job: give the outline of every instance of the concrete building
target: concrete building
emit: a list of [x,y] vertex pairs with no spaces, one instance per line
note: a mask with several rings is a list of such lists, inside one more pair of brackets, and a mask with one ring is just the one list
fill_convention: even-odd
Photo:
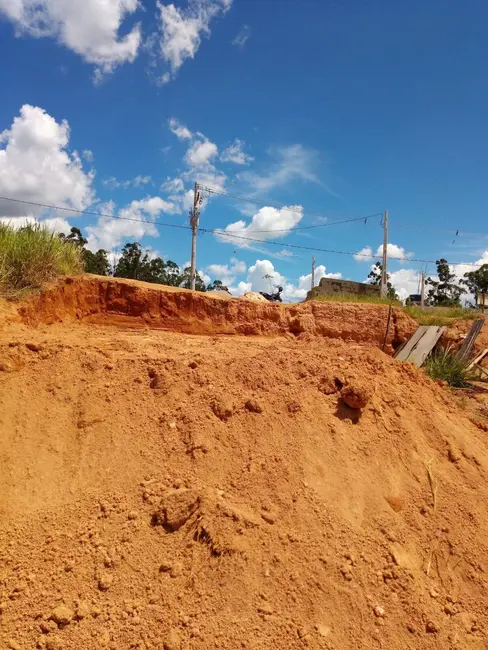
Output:
[[350,281],[326,278],[322,278],[319,283],[320,284],[307,294],[307,299],[311,299],[321,295],[333,296],[338,295],[365,296],[371,296],[380,297],[380,289],[379,285],[375,285]]

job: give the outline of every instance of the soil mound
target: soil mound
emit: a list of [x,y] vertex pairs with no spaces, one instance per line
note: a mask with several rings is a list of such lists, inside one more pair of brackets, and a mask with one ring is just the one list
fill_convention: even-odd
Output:
[[[0,646],[14,650],[114,650],[301,649],[354,650],[358,648],[482,650],[488,646],[487,584],[488,530],[488,449],[485,432],[470,421],[449,394],[412,366],[395,361],[376,348],[329,339],[190,336],[168,332],[97,327],[82,319],[103,313],[94,309],[101,294],[77,300],[74,292],[59,298],[38,298],[39,314],[67,315],[70,295],[73,315],[85,314],[76,327],[60,324],[30,328],[20,323],[9,323],[0,334]],[[208,318],[207,303],[185,295],[178,304],[200,306],[202,318]],[[356,395],[355,409],[342,398]]]
[[257,302],[251,300],[227,299],[169,287],[126,280],[86,275],[79,278],[68,278],[33,297],[19,309],[20,317],[30,325],[76,320],[98,324],[162,329],[193,334],[230,334],[272,336],[283,335],[338,338],[377,345],[390,353],[407,339],[417,328],[417,323],[400,309],[394,309],[389,323],[387,306],[380,305],[310,302],[297,305],[285,305]]

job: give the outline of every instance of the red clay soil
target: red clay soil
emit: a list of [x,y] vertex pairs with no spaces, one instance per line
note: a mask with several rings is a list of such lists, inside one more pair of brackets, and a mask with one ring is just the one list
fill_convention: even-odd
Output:
[[203,294],[164,286],[125,280],[86,275],[79,278],[69,278],[34,296],[20,310],[23,320],[32,325],[77,319],[98,324],[112,324],[156,328],[195,334],[230,334],[271,336],[286,334],[337,338],[383,346],[386,337],[385,351],[390,352],[406,340],[416,329],[416,322],[400,309],[393,309],[388,329],[388,306],[379,305],[311,302],[295,305],[266,304],[239,299],[230,300],[207,296]]
[[[124,650],[291,649],[480,650],[488,648],[488,451],[486,423],[462,411],[457,399],[410,365],[396,361],[374,347],[325,338],[205,336],[69,322],[35,327],[9,320],[0,331],[0,647],[13,650]],[[362,410],[346,406],[352,395]]]

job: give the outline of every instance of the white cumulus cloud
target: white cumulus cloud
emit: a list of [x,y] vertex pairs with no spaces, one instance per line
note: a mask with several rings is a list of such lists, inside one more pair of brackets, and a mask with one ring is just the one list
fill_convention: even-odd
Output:
[[389,273],[391,283],[401,300],[405,300],[410,295],[419,293],[419,273],[413,269],[399,269],[399,270]]
[[[7,197],[80,210],[84,209],[93,201],[94,195],[92,185],[94,172],[85,173],[79,155],[75,152],[70,152],[68,148],[70,135],[70,129],[67,121],[58,122],[41,108],[25,104],[11,126],[0,134],[0,194]],[[0,200],[0,215],[8,217],[30,214],[39,216],[45,209]]]
[[[311,288],[311,273],[300,276],[296,282],[291,282],[284,276],[275,269],[273,263],[267,259],[262,260],[257,260],[253,265],[249,267],[246,281],[240,281],[236,287],[230,287],[232,293],[236,295],[241,295],[248,291],[258,292],[263,291],[269,293],[274,292],[279,285],[283,288],[282,297],[285,302],[294,302],[305,299],[308,292]],[[327,273],[325,265],[320,265],[316,268],[315,275],[315,282],[318,283],[322,277],[326,277],[341,278],[341,273]]]
[[170,118],[168,121],[170,131],[180,140],[191,139],[193,138],[193,134],[186,126],[182,124],[175,118]]
[[97,224],[86,228],[89,248],[94,251],[100,248],[110,250],[131,239],[139,242],[145,236],[158,237],[159,235],[155,222],[161,213],[173,214],[176,210],[174,204],[156,196],[137,201],[133,201],[127,206],[119,211],[117,217],[108,216],[116,211],[114,204],[107,204],[100,210],[105,215],[100,217]]
[[27,34],[33,37],[51,37],[79,55],[86,61],[96,66],[96,79],[100,80],[103,75],[112,72],[116,66],[126,62],[133,62],[137,55],[141,41],[140,25],[136,24],[125,34],[120,33],[121,26],[126,17],[136,12],[140,5],[138,0],[0,0],[0,11],[14,24],[18,35]]
[[229,145],[221,154],[220,159],[223,162],[231,162],[240,165],[247,165],[255,159],[249,154],[245,153],[244,149],[245,143],[242,141],[236,138],[233,144]]
[[225,242],[230,242],[242,248],[250,246],[251,242],[246,242],[245,238],[255,239],[263,242],[269,239],[286,236],[290,231],[294,227],[299,223],[303,216],[303,210],[302,206],[285,206],[279,210],[273,207],[268,206],[260,209],[252,218],[251,223],[241,220],[227,225],[224,229],[216,231],[216,235],[219,240]]
[[173,3],[167,4],[157,3],[160,16],[160,54],[164,62],[168,64],[171,72],[166,72],[161,79],[162,83],[166,83],[173,78],[186,60],[194,58],[200,46],[202,36],[210,36],[210,24],[216,16],[225,14],[230,7],[232,0],[190,0],[186,9],[176,7]]
[[203,139],[194,142],[189,148],[185,156],[185,159],[188,165],[194,168],[203,167],[210,163],[213,158],[217,156],[218,152],[217,145],[207,139]]
[[[368,262],[375,258],[381,258],[383,251],[383,245],[379,245],[374,254],[371,246],[367,246],[359,251],[353,256],[356,261],[363,262]],[[387,257],[390,259],[397,259],[405,261],[413,257],[414,253],[412,252],[408,252],[402,247],[392,243],[387,243]]]

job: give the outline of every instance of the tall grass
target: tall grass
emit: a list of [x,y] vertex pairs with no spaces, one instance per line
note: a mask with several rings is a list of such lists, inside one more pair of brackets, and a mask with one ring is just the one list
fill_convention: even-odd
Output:
[[432,379],[446,381],[451,387],[467,387],[475,377],[473,371],[467,370],[471,360],[460,360],[451,346],[445,348],[439,346],[429,357],[424,364],[423,367],[426,372]]
[[311,299],[315,301],[326,302],[361,303],[372,304],[384,304],[388,305],[391,304],[395,306],[401,306],[401,303],[387,298],[381,298],[380,296],[370,295],[360,295],[336,293],[337,294],[325,295],[327,294],[317,295]]
[[428,309],[424,310],[417,306],[413,305],[404,308],[406,312],[416,320],[420,325],[437,326],[447,326],[457,319],[464,319],[473,320],[480,317],[480,312],[473,309],[467,309],[460,307],[440,307],[430,310]]
[[83,263],[81,250],[72,243],[63,241],[54,233],[46,228],[36,224],[17,229],[8,224],[0,224],[0,293],[5,296],[15,296],[27,289],[37,288],[61,275],[73,275],[83,272]]

